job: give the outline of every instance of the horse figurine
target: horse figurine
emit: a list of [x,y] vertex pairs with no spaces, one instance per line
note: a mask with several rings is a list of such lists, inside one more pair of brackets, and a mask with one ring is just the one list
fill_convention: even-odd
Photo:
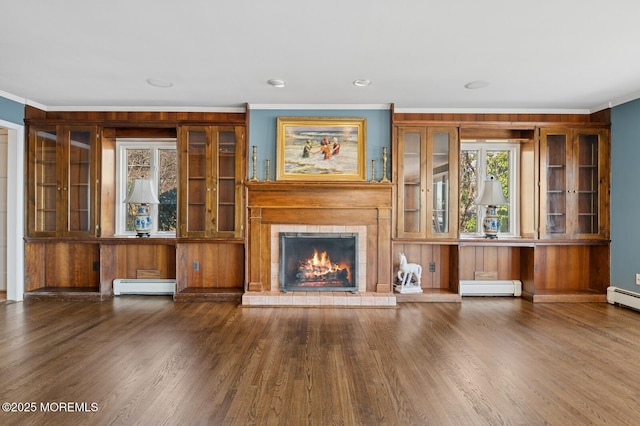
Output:
[[[401,285],[401,289],[405,289],[407,286],[411,286],[415,287],[421,291],[421,275],[422,269],[421,265],[413,263],[408,263],[406,257],[403,253],[400,253],[400,266],[397,275],[398,280]],[[415,281],[415,283],[412,283],[412,276]]]

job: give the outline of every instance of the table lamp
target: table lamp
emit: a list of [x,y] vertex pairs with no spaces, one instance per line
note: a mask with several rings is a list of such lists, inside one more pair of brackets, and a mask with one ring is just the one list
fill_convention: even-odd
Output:
[[135,179],[130,192],[124,201],[125,203],[134,204],[139,204],[137,212],[135,216],[135,222],[134,226],[138,237],[149,237],[152,226],[152,221],[150,213],[150,204],[159,204],[159,201],[156,195],[150,180],[140,179]]

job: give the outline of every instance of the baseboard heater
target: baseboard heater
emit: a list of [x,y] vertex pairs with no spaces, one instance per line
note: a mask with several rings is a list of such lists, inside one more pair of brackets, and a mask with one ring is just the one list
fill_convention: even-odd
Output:
[[463,296],[514,296],[518,297],[521,296],[522,290],[522,283],[518,280],[460,280],[460,294]]
[[173,279],[115,279],[113,282],[113,289],[114,295],[129,294],[160,295],[164,295],[168,294],[172,295],[175,293],[176,281]]
[[607,299],[608,303],[613,304],[617,304],[637,310],[640,310],[640,293],[630,291],[619,288],[613,286],[607,287]]

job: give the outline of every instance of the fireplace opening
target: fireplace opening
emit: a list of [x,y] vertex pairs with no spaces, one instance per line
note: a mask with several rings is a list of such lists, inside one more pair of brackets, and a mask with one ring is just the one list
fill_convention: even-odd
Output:
[[357,233],[285,233],[280,233],[280,271],[279,278],[281,291],[346,291],[357,292],[356,272],[357,258]]

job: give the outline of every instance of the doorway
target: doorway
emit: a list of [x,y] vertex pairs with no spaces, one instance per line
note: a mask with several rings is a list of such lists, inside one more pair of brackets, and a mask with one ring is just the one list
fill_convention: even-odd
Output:
[[24,205],[24,126],[2,120],[0,120],[0,291],[6,291],[6,300],[19,301],[23,300],[24,286],[24,221],[23,217]]

